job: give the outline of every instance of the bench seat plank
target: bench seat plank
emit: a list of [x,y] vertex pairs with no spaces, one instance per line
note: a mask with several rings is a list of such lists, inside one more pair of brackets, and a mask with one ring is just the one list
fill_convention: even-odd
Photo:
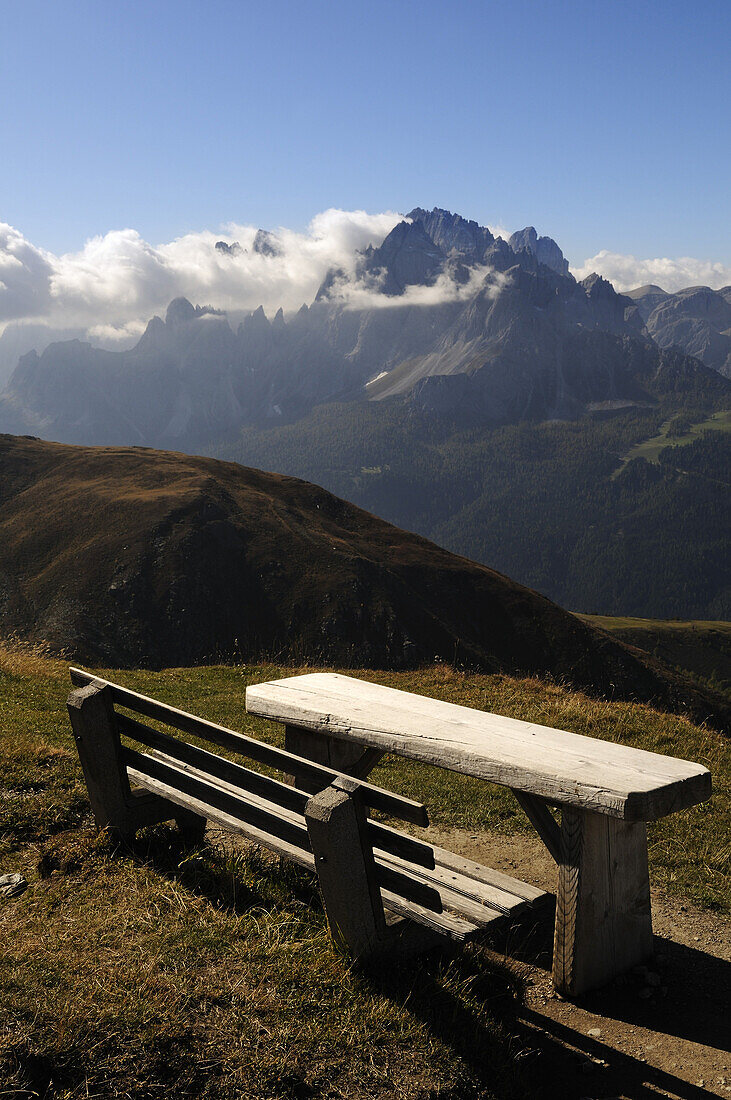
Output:
[[289,843],[215,807],[205,801],[183,793],[176,788],[141,772],[132,767],[127,767],[130,781],[185,809],[190,810],[206,818],[227,831],[239,834],[277,855],[285,857],[312,871],[316,870],[312,852]]
[[501,889],[530,904],[541,902],[548,896],[543,890],[494,869],[438,847],[434,847],[435,864],[447,870],[456,872],[465,879],[472,880]]
[[711,792],[710,773],[702,766],[688,761],[488,713],[334,673],[314,673],[253,685],[246,689],[246,707],[250,713],[492,781],[554,801],[630,821],[652,820],[707,799]]
[[492,922],[496,916],[515,916],[530,907],[531,903],[509,890],[468,878],[436,862],[435,868],[429,871],[414,868],[393,856],[384,856],[383,860],[399,868],[407,868],[411,875],[438,889],[444,909],[456,912],[480,925],[486,925]]
[[[233,762],[146,726],[118,712],[115,719],[120,733],[153,749],[152,756],[206,781],[213,781],[221,788],[235,795],[257,796],[265,801],[261,804],[270,811],[279,812],[284,809],[299,813],[301,821],[309,795],[293,786],[260,774]],[[432,847],[416,839],[376,822],[369,822],[371,841],[379,847],[427,867],[434,866]]]

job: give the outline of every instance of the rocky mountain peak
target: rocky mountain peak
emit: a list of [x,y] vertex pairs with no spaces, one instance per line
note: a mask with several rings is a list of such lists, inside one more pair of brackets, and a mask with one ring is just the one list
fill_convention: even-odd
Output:
[[166,312],[165,323],[171,326],[175,326],[189,322],[195,319],[196,315],[196,311],[190,301],[184,297],[179,297],[172,300],[169,305]]
[[270,232],[259,228],[255,236],[253,244],[253,249],[256,253],[268,256],[275,256],[280,254],[281,250],[275,236]]
[[647,284],[626,292],[626,296],[636,299],[645,297],[649,295],[659,295],[666,296],[668,292],[665,292],[663,288],[655,284]]
[[436,207],[429,211],[416,207],[406,216],[414,222],[421,225],[427,235],[446,255],[455,254],[462,258],[475,262],[481,262],[484,258],[485,251],[492,245],[495,239],[490,231],[473,220],[468,220],[450,211]]
[[252,312],[242,323],[242,328],[249,331],[256,330],[268,330],[271,326],[269,321],[261,304],[257,309]]
[[598,274],[594,272],[580,282],[590,298],[595,299],[612,297],[616,295],[614,288],[611,283]]
[[382,291],[389,295],[400,295],[408,285],[430,285],[442,268],[446,257],[443,251],[426,232],[419,221],[402,221],[396,225],[378,248],[370,247],[363,252],[359,269],[360,275],[384,273]]
[[222,240],[218,240],[215,244],[216,251],[223,255],[234,256],[241,254],[243,250],[239,242],[235,241],[230,244]]
[[559,246],[552,238],[545,236],[539,237],[534,226],[529,226],[512,234],[508,242],[513,251],[517,253],[522,250],[526,251],[535,256],[538,261],[563,276],[569,276],[569,266]]

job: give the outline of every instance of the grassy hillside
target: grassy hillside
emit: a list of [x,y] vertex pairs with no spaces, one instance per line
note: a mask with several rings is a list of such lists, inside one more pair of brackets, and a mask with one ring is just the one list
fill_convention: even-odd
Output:
[[726,410],[695,421],[692,416],[686,416],[681,413],[670,417],[662,424],[657,434],[646,439],[635,445],[623,456],[621,469],[634,458],[642,458],[656,463],[661,452],[668,446],[685,446],[703,437],[707,431],[731,433],[731,410]]
[[436,659],[480,670],[551,676],[600,694],[652,702],[721,723],[731,719],[729,704],[593,629],[550,601],[492,569],[460,557],[349,504],[313,484],[212,459],[131,447],[79,447],[0,435],[0,633],[44,641],[85,661],[120,666],[160,667],[236,659],[256,662],[276,656],[283,661],[413,669]]
[[585,621],[607,631],[624,642],[641,648],[666,664],[690,674],[722,691],[731,692],[731,622],[724,621],[680,620],[659,620],[591,615],[579,615]]
[[[95,838],[64,706],[68,688],[66,666],[24,649],[0,647],[0,865],[3,872],[23,871],[31,885],[20,898],[0,901],[0,1061],[11,1095],[88,1096],[309,1098],[521,1098],[542,1093],[514,1014],[520,995],[520,973],[480,946],[430,955],[415,965],[358,975],[331,950],[311,877],[263,859],[210,845],[194,855],[179,850],[175,829],[164,827],[142,833],[133,851],[115,851]],[[649,842],[653,882],[711,907],[731,909],[731,746],[722,736],[644,706],[600,701],[540,681],[461,672],[441,665],[409,673],[362,672],[358,675],[408,690],[701,761],[714,773],[714,800],[653,825]],[[108,676],[209,718],[266,739],[280,738],[281,729],[243,713],[245,685],[296,671],[267,665],[113,672]],[[435,825],[517,832],[529,827],[508,791],[434,769],[388,760],[376,772],[376,781],[426,801]]]

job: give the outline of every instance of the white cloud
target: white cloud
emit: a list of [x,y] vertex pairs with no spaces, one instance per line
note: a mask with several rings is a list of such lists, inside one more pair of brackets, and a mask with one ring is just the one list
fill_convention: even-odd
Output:
[[716,289],[731,284],[731,267],[722,263],[688,257],[671,258],[638,259],[633,256],[602,250],[578,267],[571,267],[572,274],[580,280],[595,272],[610,281],[618,291],[625,291],[649,284],[656,284],[671,293],[691,286],[703,285]]
[[[132,229],[116,230],[89,240],[79,252],[56,255],[34,245],[14,228],[0,222],[0,334],[11,321],[34,331],[42,324],[51,335],[60,330],[86,332],[89,338],[110,347],[123,346],[136,339],[153,313],[163,313],[172,298],[183,295],[196,304],[209,304],[234,313],[253,310],[261,304],[270,317],[281,305],[286,313],[312,301],[324,277],[333,267],[353,275],[357,252],[372,244],[377,246],[400,219],[400,214],[330,209],[318,214],[303,233],[280,227],[270,235],[274,253],[254,250],[255,226],[230,223],[217,233],[205,230],[153,246]],[[595,270],[612,281],[618,289],[629,289],[652,281],[671,291],[700,283],[718,287],[731,283],[731,268],[723,264],[690,258],[642,260],[604,250],[573,270],[578,279]],[[417,305],[463,300],[479,289],[498,293],[502,282],[486,268],[479,268],[463,285],[444,272],[431,287],[411,287],[402,298],[380,295],[377,283],[340,283],[337,289],[349,307]],[[217,240],[240,244],[240,250],[229,253],[214,248]],[[502,226],[491,226],[492,233],[508,238],[510,232]]]
[[487,227],[494,237],[500,237],[507,242],[512,234],[514,230],[507,229],[501,224],[488,224]]
[[4,223],[0,223],[0,322],[29,317],[41,317],[48,310],[50,301],[50,289],[49,282],[53,269],[53,257],[30,244],[16,229]]
[[[275,254],[253,251],[256,227],[230,223],[219,234],[208,231],[188,234],[162,245],[150,245],[133,229],[116,230],[89,240],[81,251],[58,256],[36,248],[11,226],[0,223],[0,325],[15,320],[42,322],[54,327],[76,326],[88,329],[92,338],[114,344],[136,334],[153,314],[163,312],[172,298],[183,295],[196,304],[210,304],[227,310],[252,310],[262,304],[268,314],[281,306],[288,312],[311,300],[331,266],[353,271],[356,250],[379,244],[401,218],[393,212],[375,214],[331,209],[317,215],[302,234],[282,227],[271,235]],[[242,249],[231,255],[215,249],[218,239],[239,243]]]
[[407,286],[403,293],[397,296],[385,295],[381,289],[381,282],[376,279],[350,281],[346,278],[337,279],[330,291],[330,298],[340,301],[349,309],[402,308],[406,306],[432,306],[468,300],[481,290],[491,298],[495,299],[508,281],[508,276],[484,264],[471,268],[466,282],[456,280],[452,271],[448,269],[440,273],[433,284],[429,286],[413,285]]

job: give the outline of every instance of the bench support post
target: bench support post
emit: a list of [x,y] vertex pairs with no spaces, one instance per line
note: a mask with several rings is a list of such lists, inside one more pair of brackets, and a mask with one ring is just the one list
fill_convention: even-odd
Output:
[[351,953],[358,961],[374,956],[387,931],[372,851],[366,837],[366,813],[357,791],[351,794],[333,785],[309,799],[304,812],[312,847],[323,902],[333,940],[341,949]]
[[321,894],[333,941],[357,962],[363,963],[396,953],[400,956],[422,951],[444,944],[444,939],[439,933],[408,920],[398,918],[392,925],[386,922],[371,844],[367,836],[367,816],[358,785],[348,780],[336,779],[333,784],[308,800],[305,810],[305,818],[315,861]]
[[181,809],[162,797],[147,792],[138,794],[131,791],[121,753],[121,745],[109,688],[96,683],[91,683],[86,686],[72,691],[67,699],[67,708],[96,824],[99,829],[105,829],[116,838],[129,842],[138,828],[178,817]]
[[[373,768],[386,753],[341,740],[313,730],[285,724],[285,747],[287,751],[357,778],[365,779]],[[317,785],[308,780],[298,779],[294,782],[297,788],[312,793],[316,793]]]
[[553,980],[556,991],[572,997],[607,983],[620,974],[647,960],[653,951],[647,852],[646,826],[644,822],[630,823],[592,812],[564,806],[562,812],[553,966]]
[[534,827],[545,845],[554,861],[558,863],[560,858],[560,829],[550,812],[545,801],[532,793],[513,788],[513,792],[519,804]]

